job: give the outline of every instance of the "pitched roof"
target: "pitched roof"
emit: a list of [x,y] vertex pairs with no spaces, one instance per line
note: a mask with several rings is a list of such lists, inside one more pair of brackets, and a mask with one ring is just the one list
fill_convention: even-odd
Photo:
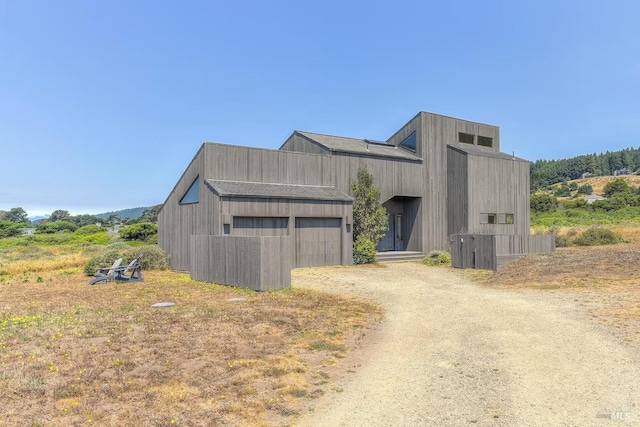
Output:
[[288,184],[266,183],[254,182],[234,181],[206,179],[205,181],[212,190],[220,196],[245,197],[270,198],[315,200],[336,201],[352,201],[353,199],[349,196],[335,187],[331,186],[321,186]]
[[488,149],[480,148],[474,145],[468,144],[460,143],[458,144],[448,144],[448,147],[459,151],[468,154],[479,156],[489,157],[507,160],[514,160],[518,161],[529,162],[527,160],[520,158],[514,156],[514,155],[502,152],[495,151]]
[[409,151],[384,142],[344,137],[319,134],[303,131],[295,131],[295,132],[333,152],[338,152],[360,154],[382,157],[387,157],[411,160],[423,160]]

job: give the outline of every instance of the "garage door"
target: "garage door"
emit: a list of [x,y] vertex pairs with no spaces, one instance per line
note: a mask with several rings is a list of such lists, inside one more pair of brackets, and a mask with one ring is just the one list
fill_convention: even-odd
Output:
[[296,238],[295,245],[296,255],[295,266],[300,267],[333,265],[341,265],[341,218],[296,218],[295,229]]
[[242,236],[286,236],[288,232],[287,226],[288,224],[288,217],[243,217],[235,216],[233,219],[233,235]]

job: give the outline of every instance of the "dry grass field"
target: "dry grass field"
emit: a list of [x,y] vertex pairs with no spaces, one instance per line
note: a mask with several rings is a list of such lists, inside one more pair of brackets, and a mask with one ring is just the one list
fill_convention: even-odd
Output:
[[[88,278],[80,272],[89,255],[62,248],[2,250],[0,257],[0,426],[134,425],[138,426],[207,425],[289,425],[300,412],[312,410],[314,398],[332,391],[332,370],[365,332],[367,325],[383,315],[379,307],[360,299],[295,289],[268,293],[258,293],[192,281],[187,275],[166,271],[144,272],[145,281],[140,283],[87,286]],[[174,302],[176,306],[168,308],[151,308],[156,302]]]
[[571,302],[587,307],[593,318],[599,322],[611,326],[616,334],[624,341],[640,345],[640,242],[607,246],[560,248],[553,254],[545,254],[533,255],[517,260],[496,273],[486,272],[465,272],[487,286],[530,292],[550,292],[558,294]]
[[591,177],[569,181],[570,183],[573,182],[577,183],[579,186],[587,184],[591,185],[593,189],[594,194],[602,195],[603,193],[604,186],[608,183],[616,179],[621,178],[625,180],[629,185],[636,186],[640,186],[640,176],[636,175],[622,175],[620,176],[611,176],[595,177]]

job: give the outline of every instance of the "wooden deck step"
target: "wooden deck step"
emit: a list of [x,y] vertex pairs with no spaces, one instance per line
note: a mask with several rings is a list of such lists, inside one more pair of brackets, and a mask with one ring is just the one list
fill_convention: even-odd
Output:
[[421,252],[409,251],[386,251],[384,252],[379,252],[376,254],[378,262],[385,263],[390,262],[413,261],[420,260],[425,257]]

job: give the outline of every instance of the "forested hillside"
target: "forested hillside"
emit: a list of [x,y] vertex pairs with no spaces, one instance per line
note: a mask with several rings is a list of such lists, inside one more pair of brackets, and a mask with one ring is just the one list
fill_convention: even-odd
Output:
[[583,155],[568,159],[554,160],[538,160],[531,163],[531,189],[535,191],[546,186],[567,180],[579,179],[585,173],[589,173],[595,176],[613,175],[614,171],[626,168],[632,172],[636,172],[640,171],[640,147],[637,148],[630,148],[620,151],[597,154]]

